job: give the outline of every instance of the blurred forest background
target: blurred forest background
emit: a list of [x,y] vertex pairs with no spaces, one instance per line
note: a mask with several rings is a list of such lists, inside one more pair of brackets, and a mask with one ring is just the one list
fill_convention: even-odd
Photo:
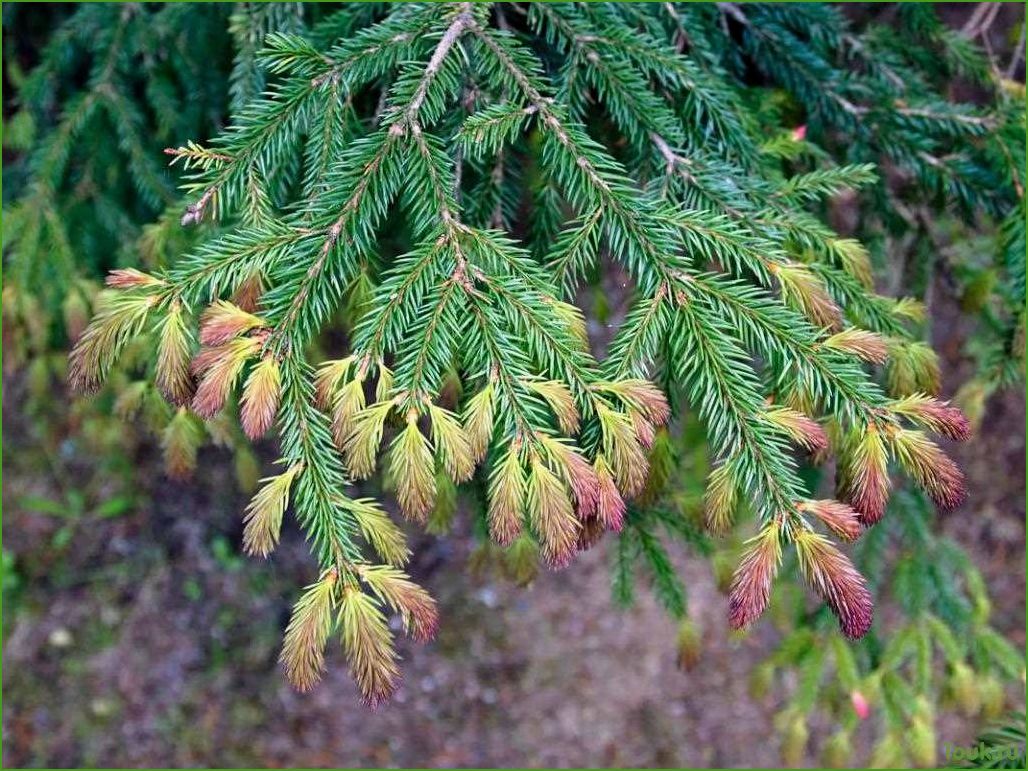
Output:
[[[286,7],[206,6],[215,22],[192,34],[153,24],[139,32],[128,60],[61,62],[67,77],[82,83],[89,67],[139,67],[153,116],[124,101],[104,146],[40,144],[41,129],[26,106],[63,113],[63,126],[90,119],[90,91],[63,105],[45,98],[52,85],[33,70],[61,46],[73,52],[76,37],[117,35],[97,16],[77,30],[58,26],[77,11],[73,5],[5,6],[3,10],[4,162],[3,509],[3,761],[5,766],[775,766],[782,762],[782,731],[775,718],[798,683],[754,689],[754,676],[785,635],[774,622],[761,623],[747,636],[729,635],[716,564],[683,551],[675,554],[700,639],[697,663],[686,671],[677,665],[676,626],[645,591],[628,611],[612,604],[608,549],[591,549],[563,573],[542,572],[527,587],[508,580],[459,514],[448,536],[410,532],[415,555],[410,571],[440,602],[443,625],[438,640],[404,659],[405,684],[391,704],[375,713],[360,707],[345,666],[331,666],[322,685],[307,696],[293,692],[277,670],[281,633],[297,588],[311,580],[308,550],[290,522],[274,559],[262,562],[240,556],[241,512],[274,451],[217,426],[184,482],[166,475],[169,438],[149,430],[146,408],[126,423],[114,414],[135,411],[108,393],[73,402],[62,379],[68,344],[84,327],[104,270],[114,265],[153,264],[188,248],[191,236],[178,227],[174,174],[165,168],[162,148],[206,139],[252,87],[245,54]],[[966,549],[984,579],[992,604],[991,624],[1022,654],[1025,646],[1025,403],[1023,386],[976,390],[981,307],[996,275],[974,269],[986,235],[940,220],[935,243],[910,246],[943,253],[947,268],[930,272],[924,289],[946,399],[961,393],[979,427],[972,441],[947,448],[967,474],[970,498],[959,510],[938,516],[933,526]],[[76,190],[78,215],[96,218],[104,227],[69,232],[70,244],[48,242],[45,206],[37,207],[37,260],[51,267],[50,280],[9,284],[8,209],[20,203],[18,249],[25,249],[25,212],[49,194],[38,164],[67,164],[67,154],[87,156],[113,185],[131,157],[150,175],[151,194],[112,210],[89,189]],[[939,16],[953,32],[973,34],[1013,82],[1024,84],[1024,7],[1013,4],[939,5]],[[1006,696],[952,693],[935,726],[938,743],[968,744],[1003,706],[1024,709],[1023,681],[1006,686]],[[613,270],[594,291],[615,323],[628,303]],[[857,23],[888,17],[890,7],[849,4],[844,11]],[[875,715],[854,730],[859,758],[876,742]],[[852,199],[835,201],[833,215],[840,223],[860,218]],[[95,264],[79,263],[79,237],[91,239],[87,252],[109,254]],[[195,70],[169,74],[162,63],[179,56]],[[821,737],[797,760],[816,764]],[[974,85],[954,83],[961,99],[975,99]],[[810,734],[830,725],[814,712]],[[592,332],[601,340],[606,325],[594,322]]]

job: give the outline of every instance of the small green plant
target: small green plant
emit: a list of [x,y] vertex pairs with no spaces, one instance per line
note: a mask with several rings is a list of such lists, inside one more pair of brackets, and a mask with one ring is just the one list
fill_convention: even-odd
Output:
[[18,504],[25,509],[47,515],[65,523],[52,536],[52,546],[56,549],[62,549],[68,546],[75,534],[76,529],[84,522],[90,519],[108,519],[121,516],[133,507],[134,501],[129,495],[118,495],[101,502],[90,508],[81,490],[72,489],[67,491],[65,499],[61,500],[32,496],[21,499]]

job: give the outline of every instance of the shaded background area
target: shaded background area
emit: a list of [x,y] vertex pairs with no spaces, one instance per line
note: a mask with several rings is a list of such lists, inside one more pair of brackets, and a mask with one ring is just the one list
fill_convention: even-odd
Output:
[[[412,574],[440,600],[443,627],[430,646],[403,645],[405,683],[394,701],[374,714],[360,707],[340,650],[330,650],[328,677],[311,695],[294,694],[276,669],[279,641],[296,588],[312,578],[310,558],[299,532],[290,527],[269,563],[238,557],[244,496],[238,493],[229,454],[207,449],[192,483],[177,484],[164,480],[156,447],[142,445],[134,462],[139,499],[124,512],[78,514],[68,545],[54,546],[70,517],[31,509],[43,499],[61,500],[77,477],[104,484],[91,449],[70,431],[60,444],[57,466],[39,468],[31,416],[23,413],[25,384],[16,378],[4,381],[4,546],[16,585],[5,593],[4,765],[336,766],[365,765],[436,766],[777,766],[780,762],[773,717],[786,692],[754,700],[747,691],[751,668],[772,650],[778,633],[765,621],[744,639],[727,635],[724,597],[717,591],[706,559],[678,554],[694,617],[704,630],[702,659],[690,673],[675,668],[675,627],[644,591],[633,611],[619,611],[611,604],[607,544],[584,554],[565,572],[543,573],[529,589],[518,588],[490,571],[468,569],[474,545],[463,517],[450,537],[417,536]],[[968,549],[985,576],[994,601],[993,623],[1023,649],[1025,624],[1025,407],[1023,394],[1008,391],[991,399],[980,432],[970,443],[951,448],[968,475],[971,494],[967,505],[941,519],[942,529]],[[969,330],[943,286],[934,293],[935,341],[944,358],[944,389],[949,396],[961,379],[961,341]],[[939,741],[971,743],[981,721],[948,714],[939,721]],[[868,743],[870,724],[856,736]]]
[[[158,445],[115,426],[98,447],[87,414],[60,388],[50,393],[42,415],[30,373],[5,373],[3,383],[3,552],[3,763],[10,766],[780,766],[775,714],[790,694],[789,687],[756,699],[749,694],[750,671],[772,651],[781,636],[768,619],[743,638],[727,633],[725,597],[717,590],[709,561],[681,550],[674,555],[689,592],[690,613],[703,630],[702,656],[693,671],[681,672],[674,661],[676,628],[641,585],[635,609],[621,612],[610,600],[609,542],[583,554],[563,573],[544,572],[527,589],[514,586],[477,554],[467,515],[460,513],[453,535],[437,538],[410,531],[415,554],[410,572],[439,599],[442,625],[437,641],[421,647],[400,639],[405,682],[393,702],[374,713],[362,708],[336,640],[330,646],[328,676],[311,695],[291,691],[275,663],[290,606],[316,569],[298,530],[287,523],[281,546],[268,562],[241,557],[241,513],[248,500],[236,480],[258,474],[224,450],[203,449],[195,478],[178,484],[165,478]],[[965,507],[939,517],[939,528],[967,549],[985,577],[994,605],[992,623],[1023,651],[1025,643],[1025,394],[1008,390],[989,399],[978,436],[967,444],[946,446],[967,473],[971,495]],[[973,370],[964,345],[975,331],[945,281],[929,292],[934,344],[943,358],[943,395],[950,397]],[[938,741],[970,744],[982,721],[946,711],[938,722]],[[827,718],[813,715],[808,764],[816,764]],[[875,715],[857,733],[855,762],[867,759]],[[958,27],[974,6],[945,6],[943,17]],[[271,443],[257,447],[262,475],[276,455]],[[608,291],[613,323],[622,316],[624,298]],[[1023,705],[1024,693],[1010,692],[1011,705]]]

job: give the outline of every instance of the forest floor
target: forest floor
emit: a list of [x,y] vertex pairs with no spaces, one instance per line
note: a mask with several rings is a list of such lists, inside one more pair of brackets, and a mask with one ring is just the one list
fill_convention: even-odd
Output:
[[[773,719],[785,693],[754,700],[748,693],[749,670],[771,650],[777,633],[765,623],[743,639],[726,635],[724,597],[717,592],[706,560],[679,554],[692,614],[705,631],[702,659],[690,673],[675,668],[675,628],[644,591],[633,610],[612,607],[607,551],[602,544],[561,573],[543,573],[527,590],[466,568],[474,543],[464,523],[448,538],[419,537],[412,572],[439,599],[443,621],[438,639],[427,646],[402,645],[405,683],[392,703],[373,713],[360,706],[339,649],[330,651],[326,680],[310,695],[298,695],[287,686],[276,665],[281,632],[297,588],[312,578],[307,550],[298,531],[290,529],[270,562],[237,557],[243,496],[236,491],[230,459],[224,451],[204,450],[196,480],[183,484],[162,479],[158,454],[152,446],[132,460],[143,503],[117,516],[82,516],[66,545],[54,547],[54,537],[68,518],[34,511],[23,502],[65,493],[70,482],[57,471],[28,468],[18,457],[36,441],[19,380],[5,382],[3,409],[5,483],[3,489],[5,574],[15,582],[4,594],[3,757],[4,766],[296,766],[526,766],[775,767],[781,762]],[[945,531],[969,550],[988,582],[995,606],[992,622],[1023,650],[1025,639],[1025,401],[1013,390],[991,399],[980,433],[970,444],[952,449],[969,477],[970,501],[941,522]],[[937,328],[936,341],[946,361],[946,393],[950,394],[966,372],[959,345],[967,331],[952,312]],[[980,722],[947,714],[939,727],[940,740],[970,743]],[[89,472],[96,458],[70,435],[60,445],[71,466]],[[869,720],[856,742],[864,753],[871,731]]]

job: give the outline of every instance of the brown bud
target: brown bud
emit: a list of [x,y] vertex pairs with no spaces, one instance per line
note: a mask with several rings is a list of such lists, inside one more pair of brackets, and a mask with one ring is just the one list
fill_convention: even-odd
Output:
[[331,631],[337,573],[333,570],[327,572],[320,581],[308,587],[295,606],[286,633],[280,658],[290,682],[300,691],[308,691],[319,681],[324,670],[324,648]]
[[870,363],[883,364],[888,358],[889,349],[885,340],[879,335],[865,330],[850,328],[827,338],[822,344],[827,348],[851,354]]
[[808,512],[819,518],[833,533],[847,541],[852,541],[860,536],[862,529],[858,513],[850,506],[834,500],[807,500],[798,503],[797,508],[801,511]]
[[126,268],[111,271],[106,278],[106,283],[108,287],[118,289],[133,289],[145,287],[156,287],[165,284],[162,280],[133,268]]
[[438,627],[438,609],[435,601],[427,591],[413,582],[404,572],[387,565],[361,565],[358,570],[361,577],[378,597],[395,611],[402,615],[404,626],[412,638],[420,642],[426,642],[434,637]]
[[490,476],[488,498],[488,520],[490,534],[493,540],[502,545],[510,545],[522,532],[522,515],[525,503],[525,477],[518,451],[513,445],[502,460],[494,467]]
[[841,459],[842,483],[841,496],[859,513],[861,522],[868,527],[877,523],[884,514],[889,495],[888,458],[880,429],[872,422],[863,433],[850,440],[847,454]]
[[527,509],[531,523],[541,542],[543,558],[554,568],[566,567],[574,556],[580,524],[567,493],[556,476],[545,467],[541,461],[534,459],[531,465],[527,488]]
[[593,517],[598,504],[599,482],[596,472],[591,464],[571,445],[546,435],[538,435],[538,440],[549,456],[553,467],[570,488],[575,501],[578,517],[583,520]]
[[200,343],[205,346],[215,346],[220,345],[250,330],[264,326],[265,322],[261,319],[228,302],[221,300],[216,300],[202,313],[200,321]]
[[763,614],[769,603],[772,582],[777,572],[781,558],[781,548],[778,525],[769,524],[756,536],[748,541],[742,560],[735,572],[729,593],[729,623],[735,630],[747,627]]
[[726,535],[732,525],[737,502],[738,487],[734,475],[734,468],[731,461],[726,461],[714,468],[709,475],[704,496],[704,518],[706,526],[714,535],[721,536]]
[[237,286],[232,296],[232,302],[242,310],[253,314],[258,309],[264,290],[263,279],[260,273],[258,272],[252,274]]
[[390,468],[392,477],[396,484],[396,491],[401,510],[407,517],[423,523],[433,507],[436,495],[434,460],[428,442],[418,428],[416,419],[409,419],[406,428],[397,435],[390,448]]
[[889,438],[896,456],[902,466],[942,509],[953,509],[963,504],[968,494],[963,474],[953,461],[935,444],[926,438],[922,432],[907,430],[897,430],[890,433]]
[[273,356],[265,356],[252,370],[243,389],[240,415],[242,427],[247,436],[252,440],[263,436],[271,426],[277,413],[281,394],[281,381],[279,365]]
[[257,354],[261,344],[257,338],[244,337],[234,339],[214,349],[207,349],[194,359],[194,370],[202,364],[205,370],[192,402],[192,409],[200,416],[206,419],[213,418],[223,407],[236,382],[247,359]]
[[397,656],[385,617],[375,601],[356,588],[349,587],[344,590],[339,610],[339,621],[342,633],[343,645],[353,676],[362,694],[363,701],[373,709],[389,699],[399,684],[400,675],[397,666]]
[[618,532],[622,529],[625,515],[625,502],[617,488],[612,472],[602,455],[598,455],[594,465],[596,472],[598,494],[596,514],[598,520],[602,522],[607,529]]
[[828,445],[828,436],[820,424],[802,413],[787,407],[778,406],[769,408],[764,414],[764,418],[781,432],[811,453],[815,453],[826,449]]
[[915,394],[892,402],[891,408],[894,413],[905,416],[923,428],[956,441],[964,441],[971,437],[970,423],[962,411],[948,402],[944,402],[924,394]]
[[821,596],[839,620],[841,630],[848,637],[854,639],[862,637],[870,628],[873,618],[873,603],[864,579],[846,556],[839,551],[823,536],[808,530],[799,530],[794,538],[801,569],[810,584]]

